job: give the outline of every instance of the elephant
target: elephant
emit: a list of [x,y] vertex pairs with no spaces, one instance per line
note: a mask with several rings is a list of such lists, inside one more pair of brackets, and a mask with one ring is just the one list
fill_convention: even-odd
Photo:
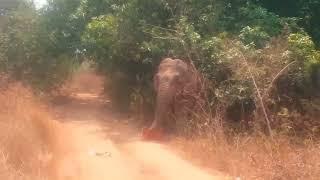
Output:
[[[182,60],[178,59],[165,58],[161,61],[156,74],[155,74],[153,82],[154,82],[154,89],[156,93],[156,103],[154,119],[151,125],[147,130],[145,128],[143,131],[143,136],[152,136],[156,133],[159,137],[159,131],[162,132],[168,131],[173,128],[176,117],[182,117],[182,114],[185,114],[186,108],[181,107],[188,107],[188,109],[192,109],[192,105],[195,103],[188,100],[187,95],[193,94],[193,93],[198,91],[199,81],[198,74],[194,67],[191,63],[187,63]],[[190,98],[194,101],[197,98]],[[190,103],[184,103],[186,102],[192,102]]]

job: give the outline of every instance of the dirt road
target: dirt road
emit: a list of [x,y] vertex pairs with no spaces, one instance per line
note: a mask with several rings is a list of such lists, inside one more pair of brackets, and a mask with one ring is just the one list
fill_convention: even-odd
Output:
[[99,87],[95,91],[82,89],[74,90],[70,99],[64,103],[54,106],[54,108],[57,118],[62,123],[66,133],[60,138],[60,149],[59,158],[56,158],[54,174],[57,180],[101,180],[105,179],[120,180],[145,180],[149,179],[160,180],[182,179],[189,180],[201,180],[228,179],[220,175],[212,175],[192,165],[188,162],[180,158],[168,149],[170,148],[165,145],[139,141],[139,129],[133,126],[129,118],[118,116],[108,108],[108,101],[104,101],[99,95]]

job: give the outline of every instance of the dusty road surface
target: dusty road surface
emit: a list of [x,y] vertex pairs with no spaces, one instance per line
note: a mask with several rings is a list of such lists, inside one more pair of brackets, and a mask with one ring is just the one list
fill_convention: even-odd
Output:
[[230,179],[221,175],[215,174],[210,174],[194,166],[190,163],[180,158],[175,154],[164,144],[160,144],[145,142],[139,140],[139,129],[133,126],[130,119],[116,115],[108,106],[108,101],[100,96],[101,85],[101,81],[91,75],[87,75],[87,81],[82,77],[77,81],[78,85],[73,89],[70,99],[63,103],[54,106],[57,118],[63,125],[65,132],[59,141],[60,145],[58,157],[55,157],[54,171],[52,175],[58,180],[145,180],[153,179],[156,180],[177,180],[181,179],[188,180],[203,180]]

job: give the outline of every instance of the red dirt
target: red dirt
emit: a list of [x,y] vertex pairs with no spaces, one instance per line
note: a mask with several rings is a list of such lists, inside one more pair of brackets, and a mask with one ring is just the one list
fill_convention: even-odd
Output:
[[230,179],[219,174],[212,175],[184,160],[171,151],[167,145],[142,141],[139,136],[139,128],[135,127],[129,118],[117,117],[108,107],[109,101],[104,100],[100,95],[102,80],[90,73],[86,76],[81,74],[80,80],[74,80],[73,85],[72,95],[69,101],[64,104],[56,105],[53,107],[56,113],[56,115],[67,131],[63,136],[62,144],[58,156],[54,158],[55,167],[53,173],[56,180],[69,179],[85,180],[106,179],[129,180],[157,179],[165,180],[178,179],[193,180],[199,179],[203,180],[224,179]]

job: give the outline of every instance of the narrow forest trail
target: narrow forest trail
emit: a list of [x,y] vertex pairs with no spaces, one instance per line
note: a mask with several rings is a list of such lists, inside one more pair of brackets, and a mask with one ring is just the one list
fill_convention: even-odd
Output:
[[77,88],[73,89],[69,100],[62,104],[56,105],[53,108],[57,117],[63,126],[66,133],[62,135],[60,142],[60,154],[55,158],[54,175],[56,180],[101,180],[105,179],[120,180],[146,180],[150,179],[159,180],[176,180],[180,179],[191,180],[200,180],[227,179],[221,176],[214,176],[194,166],[180,158],[172,152],[164,145],[139,141],[139,129],[133,126],[129,119],[115,114],[108,106],[109,102],[100,96],[101,84],[100,80],[88,78],[84,80],[80,77],[81,80],[77,81]]

